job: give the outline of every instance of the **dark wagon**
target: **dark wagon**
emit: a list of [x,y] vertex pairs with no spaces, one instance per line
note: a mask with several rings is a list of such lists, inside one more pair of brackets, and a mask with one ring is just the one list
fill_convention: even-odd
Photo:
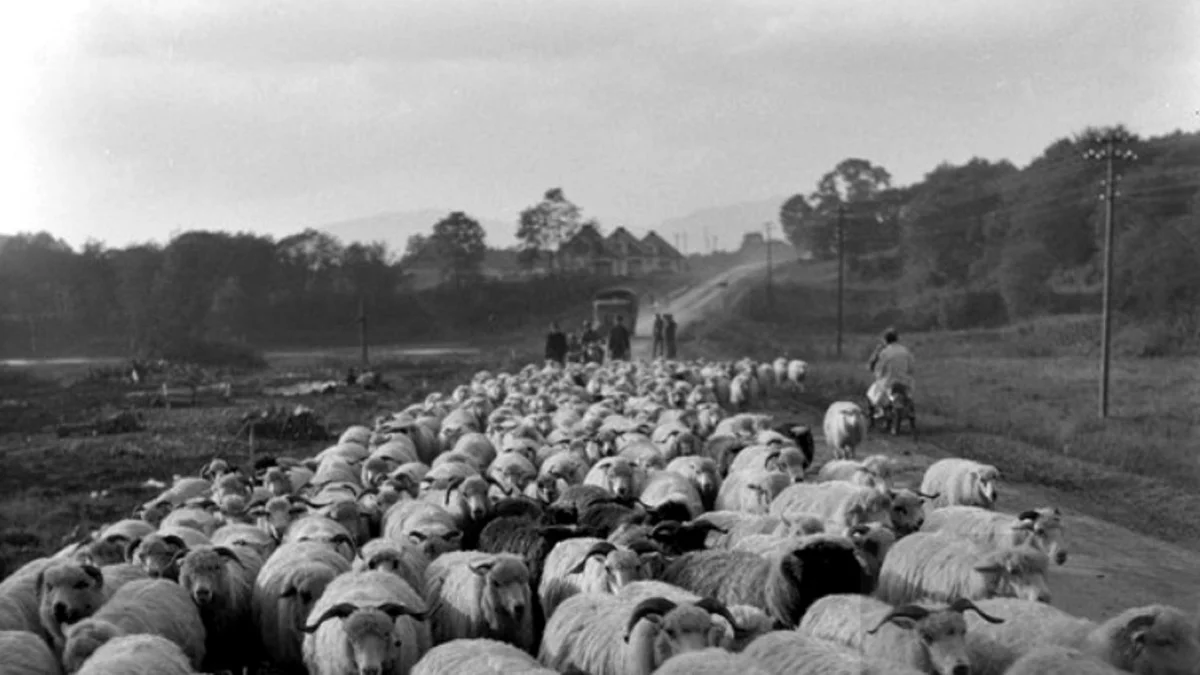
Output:
[[625,324],[631,335],[635,334],[638,311],[638,294],[628,287],[612,287],[600,291],[595,294],[593,300],[593,324],[605,330],[615,324],[616,315],[623,315]]

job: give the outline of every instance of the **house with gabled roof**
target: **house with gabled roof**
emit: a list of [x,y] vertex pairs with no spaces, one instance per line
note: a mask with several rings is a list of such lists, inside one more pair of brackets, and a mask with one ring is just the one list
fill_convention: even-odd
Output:
[[653,273],[672,273],[681,271],[686,264],[685,257],[653,231],[639,239],[623,227],[618,227],[605,237],[594,224],[585,224],[567,241],[560,246],[557,253],[558,268],[565,270],[581,271],[604,276],[640,276]]
[[641,246],[648,262],[647,267],[650,271],[677,273],[683,271],[686,265],[686,257],[674,247],[661,238],[655,231],[651,230],[641,239]]

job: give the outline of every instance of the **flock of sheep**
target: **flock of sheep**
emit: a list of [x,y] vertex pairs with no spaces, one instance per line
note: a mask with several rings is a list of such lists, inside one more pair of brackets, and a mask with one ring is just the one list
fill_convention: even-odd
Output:
[[273,457],[243,469],[216,458],[195,477],[181,477],[131,518],[108,525],[51,557],[32,561],[0,583],[0,671],[5,675],[179,675],[201,672],[274,672],[338,675],[565,673],[596,675],[702,674],[1055,675],[1092,673],[1195,674],[1200,660],[1195,618],[1170,606],[1135,607],[1099,623],[1073,616],[1052,606],[1053,566],[1068,564],[1061,513],[1052,506],[1013,514],[996,511],[997,469],[965,459],[941,459],[927,469],[918,488],[892,483],[899,467],[888,456],[855,457],[867,425],[857,404],[837,402],[827,410],[821,449],[808,426],[746,411],[747,398],[804,383],[804,363],[657,362],[526,367],[518,373],[479,372],[469,384],[343,433],[338,443],[309,458]]

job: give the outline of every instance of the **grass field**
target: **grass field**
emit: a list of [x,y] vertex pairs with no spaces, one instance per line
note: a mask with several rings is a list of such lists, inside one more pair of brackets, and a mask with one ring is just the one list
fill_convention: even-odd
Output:
[[[80,422],[128,407],[125,395],[133,386],[86,381],[86,368],[68,367],[35,370],[0,369],[0,502],[0,579],[25,561],[59,550],[77,525],[92,527],[127,516],[133,508],[159,491],[140,487],[148,478],[169,481],[174,474],[194,474],[213,457],[249,458],[250,446],[233,435],[244,413],[270,406],[309,406],[335,436],[352,423],[371,423],[376,415],[397,411],[434,391],[448,391],[479,370],[527,362],[535,355],[526,348],[496,345],[475,355],[419,358],[375,363],[394,391],[295,397],[268,397],[259,393],[262,387],[309,379],[339,379],[354,357],[292,355],[278,359],[267,372],[235,378],[235,401],[195,408],[142,408],[146,431],[110,436],[57,438],[52,427],[61,422]],[[255,445],[257,455],[305,455],[318,451],[332,442],[291,442],[263,440]]]
[[[1200,509],[1200,357],[1134,358],[1119,355],[1112,361],[1109,420],[1098,419],[1098,316],[1058,316],[993,330],[917,333],[901,334],[918,358],[918,419],[927,439],[952,453],[996,464],[1009,480],[1046,485],[1068,493],[1075,509],[1200,551],[1200,525],[1193,517]],[[823,407],[836,400],[863,400],[871,378],[864,365],[881,329],[848,310],[842,358],[836,355],[835,307],[826,274],[812,283],[777,287],[775,320],[764,321],[763,295],[757,288],[730,317],[703,325],[685,337],[688,351],[729,358],[744,355],[768,359],[784,354],[810,362],[809,389],[798,402]],[[859,288],[855,297],[860,304],[872,290]]]

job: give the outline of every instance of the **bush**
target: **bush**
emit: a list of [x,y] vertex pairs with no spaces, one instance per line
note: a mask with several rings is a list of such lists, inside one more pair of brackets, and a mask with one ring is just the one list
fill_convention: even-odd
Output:
[[1000,292],[1007,308],[1008,315],[1015,319],[1029,317],[1043,308],[1047,302],[1047,283],[1055,268],[1055,262],[1040,242],[1015,239],[1003,249],[1000,265],[997,271]]

